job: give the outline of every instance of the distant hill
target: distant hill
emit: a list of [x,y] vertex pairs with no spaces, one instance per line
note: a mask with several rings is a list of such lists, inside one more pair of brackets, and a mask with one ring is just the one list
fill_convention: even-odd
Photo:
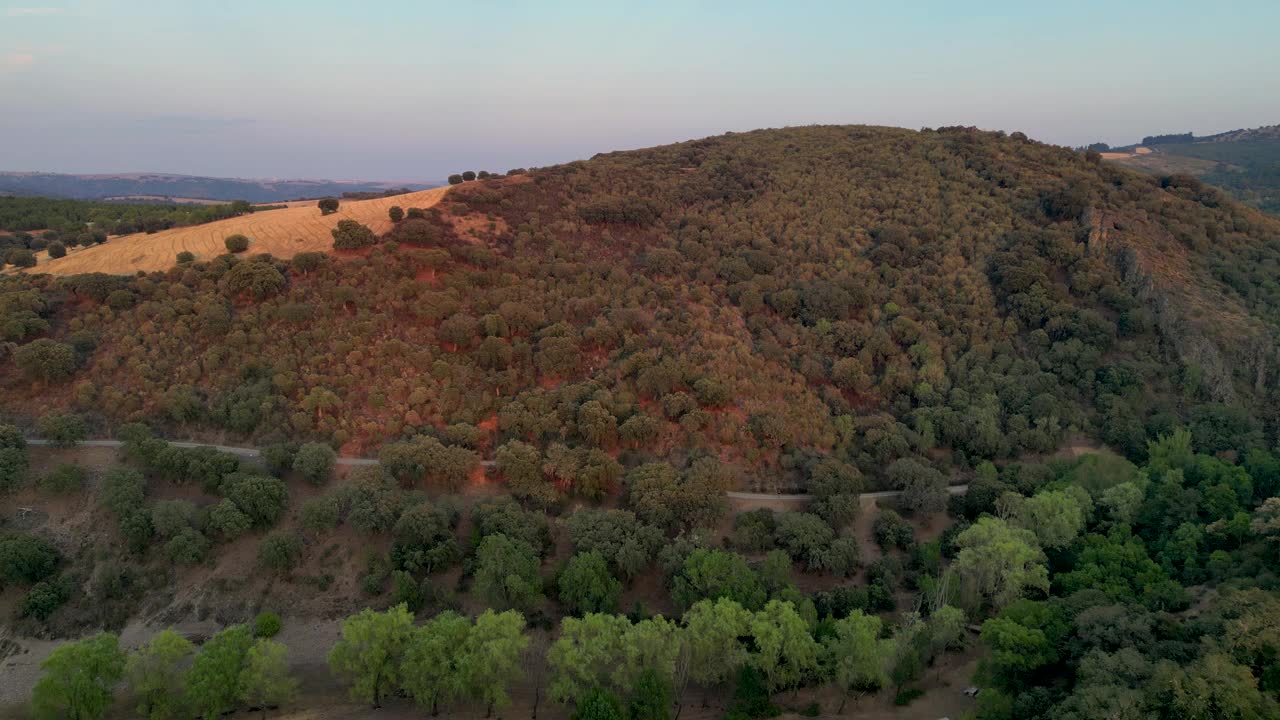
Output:
[[37,196],[79,199],[99,199],[144,196],[151,200],[159,198],[180,199],[185,202],[201,200],[227,201],[241,199],[256,203],[262,203],[340,195],[349,192],[380,192],[391,189],[404,188],[411,190],[429,189],[445,183],[419,183],[356,181],[252,179],[223,178],[154,173],[132,173],[95,175],[28,172],[0,172],[0,195]]
[[1242,129],[1201,137],[1189,133],[1148,136],[1140,144],[1106,149],[1103,158],[1140,170],[1160,175],[1188,174],[1224,189],[1235,198],[1273,214],[1280,215],[1280,124],[1251,129]]

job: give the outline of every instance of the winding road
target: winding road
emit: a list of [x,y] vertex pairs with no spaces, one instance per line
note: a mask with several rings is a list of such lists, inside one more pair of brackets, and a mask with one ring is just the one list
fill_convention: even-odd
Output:
[[[733,500],[768,502],[791,502],[798,503],[809,502],[810,496],[806,494],[780,494],[727,491],[725,496]],[[262,456],[259,448],[230,446],[185,441],[169,440],[171,446],[185,448],[210,447],[216,450],[248,459],[257,459]],[[378,458],[338,456],[335,464],[342,466],[370,466],[379,464]],[[79,447],[94,447],[119,448],[124,445],[123,441],[107,439],[82,440],[75,445]],[[902,491],[889,490],[864,493],[860,494],[861,499],[883,499],[895,497]],[[961,495],[967,493],[968,484],[947,486],[950,495]],[[49,440],[37,438],[27,438],[27,444],[34,446],[47,447],[53,445]],[[496,465],[493,460],[481,460],[480,465],[487,468]]]

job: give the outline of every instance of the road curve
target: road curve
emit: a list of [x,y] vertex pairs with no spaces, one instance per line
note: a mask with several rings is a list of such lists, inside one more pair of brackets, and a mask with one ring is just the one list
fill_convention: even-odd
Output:
[[[770,502],[787,502],[802,503],[811,500],[808,494],[779,494],[726,491],[726,497],[733,500]],[[228,446],[187,441],[168,440],[171,446],[185,448],[209,447],[218,451],[249,459],[257,459],[261,457],[260,448]],[[370,466],[379,464],[378,458],[339,456],[335,459],[338,466]],[[96,447],[119,448],[124,445],[123,441],[108,439],[82,440],[75,445],[81,447]],[[858,496],[863,499],[883,499],[895,497],[902,492],[889,490],[863,493]],[[952,495],[961,495],[967,493],[968,484],[948,486],[947,490]],[[39,438],[27,438],[26,442],[33,446],[52,446],[51,441]],[[491,460],[482,460],[479,464],[483,467],[492,467],[496,463]]]

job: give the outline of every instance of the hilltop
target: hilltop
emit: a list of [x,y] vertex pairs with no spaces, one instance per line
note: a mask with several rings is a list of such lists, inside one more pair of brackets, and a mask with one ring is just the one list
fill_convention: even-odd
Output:
[[89,199],[139,198],[151,200],[177,200],[186,202],[247,200],[256,204],[340,195],[346,192],[377,192],[404,187],[413,190],[427,189],[439,184],[367,181],[344,181],[297,179],[253,179],[225,178],[158,173],[72,174],[0,171],[0,195],[41,196],[58,198]]
[[1237,199],[1273,214],[1280,215],[1280,124],[1250,129],[1241,129],[1200,137],[1189,133],[1146,137],[1140,144],[1110,149],[1103,153],[1104,158],[1135,169],[1159,175],[1187,174],[1222,188]]

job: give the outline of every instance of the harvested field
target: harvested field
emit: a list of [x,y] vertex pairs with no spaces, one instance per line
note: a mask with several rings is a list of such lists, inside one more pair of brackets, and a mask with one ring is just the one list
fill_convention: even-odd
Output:
[[289,258],[301,252],[331,250],[333,241],[331,231],[340,220],[351,219],[368,226],[379,235],[392,229],[387,210],[392,206],[426,208],[435,205],[448,190],[448,186],[406,194],[369,200],[343,201],[336,213],[323,216],[314,201],[282,209],[260,212],[196,226],[176,228],[151,234],[140,233],[110,239],[106,244],[71,251],[65,258],[51,259],[44,252],[38,255],[39,264],[34,271],[60,275],[94,272],[117,274],[131,274],[137,271],[162,271],[174,266],[177,253],[188,250],[199,260],[206,260],[226,253],[224,241],[227,236],[238,233],[248,236],[251,242],[246,255],[267,253],[280,258]]

